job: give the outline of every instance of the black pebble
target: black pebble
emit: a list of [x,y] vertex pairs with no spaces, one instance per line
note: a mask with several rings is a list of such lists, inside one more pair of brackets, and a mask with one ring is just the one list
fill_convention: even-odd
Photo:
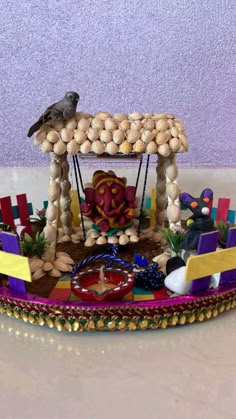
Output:
[[181,267],[185,266],[185,262],[184,261],[181,257],[177,256],[173,257],[171,257],[167,262],[166,267],[166,271],[167,275],[168,275],[175,270]]

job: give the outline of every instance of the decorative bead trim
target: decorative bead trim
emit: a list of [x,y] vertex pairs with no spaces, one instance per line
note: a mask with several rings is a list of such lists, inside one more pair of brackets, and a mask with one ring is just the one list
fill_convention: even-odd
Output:
[[[39,304],[30,304],[26,302],[2,297],[0,300],[0,314],[6,314],[11,317],[42,326],[46,325],[50,328],[55,328],[59,331],[65,330],[69,332],[73,331],[77,332],[86,331],[111,331],[118,330],[123,331],[128,330],[128,331],[152,329],[164,329],[179,325],[191,324],[208,320],[217,316],[236,307],[236,291],[225,293],[223,299],[219,302],[219,296],[203,299],[201,307],[198,301],[193,301],[191,305],[174,306],[176,311],[167,312],[170,307],[166,307],[166,312],[161,314],[154,311],[152,315],[147,314],[148,310],[144,307],[140,308],[140,314],[137,316],[137,307],[133,306],[133,315],[131,312],[131,307],[121,307],[125,309],[123,315],[112,314],[117,312],[117,307],[109,308],[110,315],[106,313],[106,309],[100,308],[96,309],[96,313],[91,316],[91,309],[71,307],[63,313],[60,309],[55,306],[50,306]],[[83,315],[80,314],[83,310]]]

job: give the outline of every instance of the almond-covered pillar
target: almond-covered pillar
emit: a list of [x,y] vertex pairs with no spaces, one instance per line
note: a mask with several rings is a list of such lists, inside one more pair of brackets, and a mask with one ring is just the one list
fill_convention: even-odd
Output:
[[156,210],[156,225],[157,229],[163,227],[165,218],[167,217],[170,227],[180,223],[181,215],[180,210],[179,197],[179,188],[177,184],[178,169],[176,163],[176,158],[174,153],[170,153],[169,157],[164,157],[158,154],[157,175],[157,182],[156,187],[157,187]]
[[61,156],[61,167],[60,188],[61,192],[60,201],[61,214],[60,218],[63,231],[62,241],[66,242],[71,240],[73,215],[71,209],[71,184],[69,180],[69,165],[67,159],[67,152]]
[[66,153],[59,156],[52,152],[51,154],[50,173],[50,181],[48,191],[48,207],[46,213],[47,222],[44,232],[45,238],[49,241],[50,245],[46,250],[43,256],[43,259],[51,262],[55,260],[56,249],[57,235],[58,222],[59,206],[61,192],[61,188],[60,184],[62,175],[62,164],[66,157]]
[[176,155],[172,152],[165,162],[166,186],[167,198],[168,202],[167,209],[167,220],[168,218],[170,228],[176,225],[181,223],[181,215],[179,197],[179,193],[180,191],[177,182],[178,172],[178,168],[176,162]]
[[158,159],[156,171],[157,175],[157,180],[156,187],[157,191],[156,202],[156,226],[157,230],[163,227],[166,216],[166,207],[167,203],[166,192],[166,183],[165,162],[166,160],[164,156],[158,155]]

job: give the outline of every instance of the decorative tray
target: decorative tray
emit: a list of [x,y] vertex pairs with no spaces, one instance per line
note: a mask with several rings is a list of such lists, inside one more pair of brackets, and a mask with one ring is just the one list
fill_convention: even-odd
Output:
[[[34,135],[34,145],[39,146],[42,152],[50,154],[50,178],[47,204],[37,213],[38,217],[31,220],[26,194],[16,195],[17,206],[11,206],[11,196],[0,198],[0,254],[0,313],[34,324],[69,331],[164,329],[168,327],[206,321],[236,307],[236,242],[235,211],[229,210],[229,200],[222,198],[214,218],[213,191],[207,187],[196,197],[181,191],[177,184],[178,171],[176,154],[188,152],[188,141],[183,124],[174,114],[155,114],[134,112],[130,114],[99,112],[93,115],[75,110],[80,96],[75,92],[67,92],[60,104],[72,102],[74,111],[68,120],[54,120],[49,110],[29,129],[28,136]],[[131,185],[126,177],[111,170],[102,170],[102,164],[113,162],[118,171],[122,168],[122,160],[131,160],[137,174],[135,183],[132,175]],[[97,170],[92,174],[90,183],[83,184],[82,165],[84,159],[96,159]],[[156,162],[156,177],[153,188],[148,191],[148,175],[151,154]],[[189,209],[192,214],[182,229],[181,209]],[[21,236],[17,235],[15,219],[19,220],[25,229]],[[42,229],[36,233],[32,229],[32,220]],[[141,184],[141,197],[136,194]],[[44,293],[45,284],[51,288]],[[92,269],[84,268],[92,262]],[[75,179],[74,189],[70,179]]]
[[57,328],[58,331],[64,330],[69,331],[85,331],[105,330],[109,331],[120,330],[139,330],[154,329],[171,327],[179,325],[191,324],[208,320],[217,316],[236,307],[236,284],[231,287],[220,287],[217,291],[213,290],[197,297],[189,296],[182,296],[159,300],[132,302],[112,302],[106,303],[64,302],[57,300],[50,300],[38,297],[28,294],[24,297],[16,293],[10,291],[4,288],[0,288],[0,313],[28,322],[42,326],[46,325],[51,328]]

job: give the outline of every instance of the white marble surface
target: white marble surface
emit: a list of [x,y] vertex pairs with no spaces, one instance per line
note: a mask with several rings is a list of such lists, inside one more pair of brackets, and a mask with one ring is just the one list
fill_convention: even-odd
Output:
[[136,418],[163,419],[220,419],[235,418],[236,404],[236,358],[235,311],[231,311],[215,319],[204,323],[164,330],[137,332],[118,332],[70,334],[31,325],[0,315],[0,346],[1,350],[0,365],[0,402],[1,418],[10,419],[39,419],[43,418],[100,419]]

